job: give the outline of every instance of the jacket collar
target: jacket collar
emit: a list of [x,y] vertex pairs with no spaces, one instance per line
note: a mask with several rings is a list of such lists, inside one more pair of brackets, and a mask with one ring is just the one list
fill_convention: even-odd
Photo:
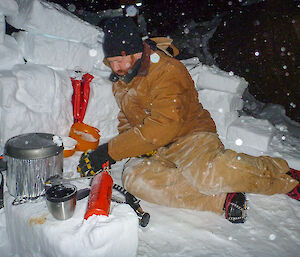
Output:
[[139,71],[138,70],[137,76],[146,76],[148,73],[150,65],[150,56],[153,52],[153,51],[148,44],[144,42],[144,48],[143,57]]

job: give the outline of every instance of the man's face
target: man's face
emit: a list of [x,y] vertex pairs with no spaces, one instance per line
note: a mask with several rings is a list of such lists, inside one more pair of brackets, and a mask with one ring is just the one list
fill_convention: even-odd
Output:
[[113,72],[120,76],[122,76],[128,73],[129,70],[133,67],[135,63],[138,59],[140,55],[139,54],[136,54],[132,55],[124,56],[108,57],[107,60]]

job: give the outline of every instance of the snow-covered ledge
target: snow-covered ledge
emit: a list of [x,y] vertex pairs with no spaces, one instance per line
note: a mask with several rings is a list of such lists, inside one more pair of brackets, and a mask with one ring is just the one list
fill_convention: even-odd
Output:
[[49,212],[47,208],[45,199],[41,198],[35,202],[29,202],[15,206],[11,204],[14,198],[5,192],[5,208],[7,232],[11,243],[13,253],[20,256],[43,257],[56,257],[60,256],[69,257],[97,257],[101,256],[114,257],[132,257],[136,256],[138,244],[138,219],[136,214],[130,206],[126,204],[119,204],[112,202],[110,215],[108,217],[104,216],[92,216],[87,220],[83,220],[87,204],[88,198],[78,201],[76,207],[75,212],[72,218],[63,221],[55,219]]

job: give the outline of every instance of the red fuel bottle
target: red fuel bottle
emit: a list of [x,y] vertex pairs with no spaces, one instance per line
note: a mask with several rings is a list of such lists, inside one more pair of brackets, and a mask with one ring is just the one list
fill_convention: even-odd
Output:
[[95,214],[96,215],[104,215],[108,216],[109,215],[111,199],[113,183],[112,177],[110,175],[108,171],[102,171],[101,173],[96,175],[93,179],[92,186],[91,184],[91,189],[88,201],[88,205],[87,210],[84,217],[86,220],[91,216]]

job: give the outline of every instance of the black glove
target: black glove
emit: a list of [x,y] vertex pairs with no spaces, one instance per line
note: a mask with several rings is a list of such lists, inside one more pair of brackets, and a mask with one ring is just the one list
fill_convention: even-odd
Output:
[[112,163],[113,164],[117,162],[109,156],[108,151],[108,143],[107,143],[97,147],[94,151],[87,151],[81,155],[77,169],[77,170],[81,175],[82,177],[87,176],[91,176],[96,175],[97,171],[102,170],[107,167],[111,168]]

